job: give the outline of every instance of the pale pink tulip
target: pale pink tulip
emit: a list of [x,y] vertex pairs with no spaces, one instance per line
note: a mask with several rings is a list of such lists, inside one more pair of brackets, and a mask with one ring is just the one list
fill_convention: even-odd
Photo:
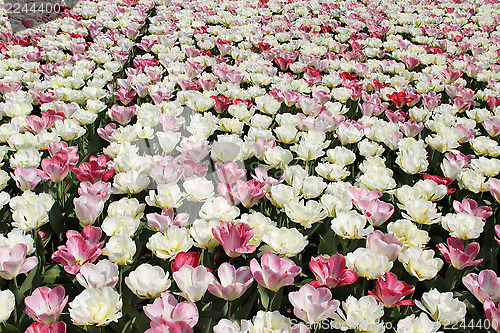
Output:
[[358,206],[358,202],[362,200],[365,201],[371,201],[380,198],[382,195],[382,193],[378,191],[370,191],[364,187],[358,187],[352,186],[348,188],[347,188],[346,192],[352,200],[354,205],[359,208]]
[[447,239],[448,248],[442,243],[435,246],[441,251],[447,262],[457,269],[460,270],[466,267],[478,265],[484,259],[474,260],[479,252],[480,246],[478,242],[469,243],[464,250],[464,245],[462,239],[451,237]]
[[393,233],[385,234],[379,230],[375,230],[371,235],[367,237],[366,247],[374,252],[386,256],[391,262],[397,259],[404,245]]
[[180,303],[168,292],[162,293],[160,298],[156,298],[154,302],[143,307],[143,310],[146,315],[151,321],[151,327],[155,328],[161,325],[168,325],[177,322],[186,322],[190,327],[194,327],[197,323],[199,318],[199,313],[195,304],[191,302],[185,301]]
[[198,266],[195,268],[189,265],[183,265],[180,269],[172,274],[175,281],[178,287],[181,291],[180,295],[188,300],[188,301],[195,302],[199,301],[204,295],[207,290],[210,281],[207,269],[203,266]]
[[392,204],[384,202],[378,199],[375,199],[370,201],[364,200],[357,200],[357,206],[361,211],[367,218],[370,224],[374,226],[379,226],[386,222],[394,213],[394,207]]
[[376,289],[372,291],[368,291],[369,294],[374,297],[386,307],[392,307],[396,305],[403,305],[410,306],[416,303],[412,300],[403,300],[403,298],[412,293],[416,288],[402,281],[399,281],[396,275],[390,272],[386,272],[384,278],[382,276],[378,278]]
[[215,165],[216,172],[221,182],[225,183],[230,184],[234,183],[246,174],[246,169],[239,169],[238,164],[233,161],[228,161],[223,163],[218,160]]
[[340,286],[351,284],[357,281],[358,276],[354,270],[350,269],[346,269],[346,262],[344,256],[341,254],[335,254],[328,258],[321,256],[313,257],[309,263],[309,267],[317,279],[309,283],[315,287],[325,286],[329,288],[334,288]]
[[212,229],[212,233],[216,240],[222,245],[225,252],[229,257],[234,258],[239,256],[244,253],[253,253],[256,249],[256,245],[247,245],[247,244],[254,234],[253,228],[251,228],[247,223],[238,223],[222,221],[219,227]]
[[500,202],[500,180],[492,177],[493,178],[489,178],[488,185],[490,192],[497,202]]
[[66,325],[63,321],[59,321],[50,325],[40,322],[36,322],[30,325],[25,332],[26,333],[65,333],[66,331]]
[[477,299],[482,303],[483,303],[485,299],[490,299],[494,301],[500,299],[500,278],[498,278],[495,271],[486,269],[480,272],[479,274],[471,273],[464,277],[463,276],[462,282]]
[[487,318],[491,326],[496,332],[500,332],[500,305],[495,307],[495,303],[490,299],[486,299],[483,304],[483,307]]
[[217,272],[220,282],[215,277],[212,273],[209,273],[210,282],[208,286],[208,291],[213,295],[228,301],[232,301],[238,298],[250,287],[253,282],[253,279],[250,267],[246,266],[241,267],[236,270],[235,267],[228,263],[224,263],[218,268]]
[[264,187],[265,185],[254,179],[247,182],[237,180],[235,185],[233,186],[232,191],[233,195],[237,200],[241,202],[244,207],[249,208],[251,207],[262,198],[264,197],[265,193]]
[[133,90],[129,90],[122,88],[121,88],[113,93],[114,97],[124,104],[125,105],[129,104],[136,95],[136,92]]
[[73,199],[75,210],[75,214],[79,221],[81,226],[91,225],[95,222],[98,217],[102,212],[104,207],[104,203],[100,196],[95,196],[85,195]]
[[36,186],[42,179],[41,173],[40,175],[41,170],[33,168],[23,168],[22,166],[18,166],[11,175],[12,179],[16,182],[16,186],[22,191],[33,190]]
[[96,264],[88,263],[85,264],[80,268],[80,272],[76,275],[76,279],[83,287],[87,289],[89,288],[100,289],[104,287],[115,287],[118,281],[119,277],[119,272],[118,265],[106,259],[100,261]]
[[79,158],[78,152],[78,147],[74,146],[69,146],[65,141],[60,141],[58,142],[53,142],[48,145],[48,150],[50,157],[54,157],[58,155],[63,158],[70,169],[71,169],[77,165]]
[[136,108],[135,106],[125,107],[117,105],[113,105],[111,108],[110,113],[110,117],[121,125],[124,126],[128,123],[135,114],[136,112]]
[[43,286],[37,288],[32,294],[24,299],[24,302],[26,306],[26,313],[34,320],[49,325],[53,324],[58,320],[68,301],[68,296],[65,297],[65,290],[63,286],[58,286],[53,289]]
[[111,183],[100,181],[93,184],[90,182],[81,182],[78,189],[78,194],[81,196],[96,196],[100,197],[103,202],[107,201],[111,194]]
[[146,215],[147,221],[150,226],[158,231],[163,232],[171,226],[177,226],[182,227],[188,225],[189,214],[185,213],[179,213],[174,218],[174,208],[168,209],[163,209],[161,214],[154,213],[150,213]]
[[488,134],[492,137],[496,137],[496,136],[500,135],[500,118],[498,117],[489,117],[483,121],[483,125]]
[[6,280],[11,280],[19,274],[28,272],[35,267],[38,263],[38,259],[34,256],[27,258],[26,259],[26,255],[28,250],[26,244],[20,243],[11,248],[0,246],[0,276]]
[[496,238],[495,236],[495,240],[499,243],[500,246],[500,225],[495,225],[495,228],[494,229],[497,236]]
[[331,291],[327,288],[316,288],[308,284],[305,284],[296,292],[289,293],[288,297],[291,303],[294,307],[294,311],[295,316],[309,324],[316,323],[326,319],[330,318],[339,307],[341,303],[337,300],[332,300],[332,296]]
[[399,129],[408,137],[414,137],[420,133],[423,129],[425,124],[417,122],[413,119],[409,119],[409,120],[403,123],[399,124]]
[[493,214],[492,208],[488,206],[482,206],[478,207],[478,203],[472,199],[463,199],[462,202],[455,200],[453,202],[453,206],[456,212],[459,213],[461,212],[473,215],[480,218],[484,221]]
[[261,258],[261,264],[255,259],[250,260],[250,266],[252,274],[256,282],[270,290],[275,291],[279,290],[280,288],[294,283],[294,277],[298,275],[303,270],[290,259],[286,258],[282,258],[270,252],[266,252]]

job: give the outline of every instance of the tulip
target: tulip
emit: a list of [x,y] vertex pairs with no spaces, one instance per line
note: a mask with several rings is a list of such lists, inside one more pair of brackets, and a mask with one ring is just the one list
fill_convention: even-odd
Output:
[[316,323],[329,318],[339,307],[341,303],[337,300],[332,300],[332,295],[330,290],[326,288],[316,288],[308,284],[306,284],[300,288],[300,290],[296,292],[292,292],[287,296],[294,307],[294,313],[299,319],[303,320],[307,323]]
[[234,258],[239,256],[244,253],[253,253],[256,249],[256,245],[247,245],[247,244],[254,234],[253,229],[247,223],[241,223],[227,222],[223,221],[218,228],[213,228],[212,231],[213,236],[221,243],[225,252],[229,257]]
[[61,314],[68,301],[68,296],[65,297],[65,290],[63,286],[58,286],[53,289],[46,287],[39,287],[29,296],[24,299],[27,314],[35,321],[50,325],[56,322]]
[[493,214],[492,208],[488,206],[482,206],[478,207],[478,205],[476,201],[472,199],[463,199],[462,202],[455,200],[453,202],[453,206],[456,212],[459,213],[461,212],[473,215],[480,218],[484,221]]
[[447,239],[448,248],[443,244],[441,243],[436,246],[443,254],[447,262],[457,269],[460,270],[466,267],[477,265],[483,261],[484,259],[474,260],[479,252],[480,248],[479,243],[475,242],[471,243],[466,246],[464,251],[464,246],[463,241],[457,238],[451,237]]
[[179,303],[169,292],[162,293],[160,298],[156,298],[154,302],[143,307],[143,310],[146,315],[151,321],[151,326],[155,328],[161,325],[168,325],[177,322],[186,322],[190,327],[194,327],[197,323],[199,318],[199,313],[195,304],[187,301]]
[[221,282],[219,282],[212,273],[209,273],[210,282],[208,286],[208,291],[213,295],[228,301],[232,301],[238,298],[250,287],[253,282],[253,279],[250,267],[245,266],[241,267],[236,270],[235,267],[228,263],[223,263],[218,269],[218,276]]
[[496,272],[492,270],[482,270],[479,274],[471,273],[462,278],[462,282],[477,299],[483,304],[486,298],[495,301],[500,299],[500,278],[498,278]]
[[32,257],[26,258],[26,256],[28,249],[26,245],[22,243],[20,243],[11,248],[9,247],[0,246],[0,277],[1,277],[7,280],[12,280],[19,274],[28,272],[35,267],[38,263],[37,257]]
[[100,261],[96,264],[88,263],[84,264],[80,269],[80,272],[76,275],[76,279],[85,289],[92,288],[99,289],[107,286],[111,287],[115,287],[119,279],[119,275],[118,266],[114,263],[106,259]]
[[253,277],[259,284],[273,291],[276,291],[283,287],[294,283],[294,277],[298,275],[303,270],[290,259],[286,258],[281,258],[270,252],[266,252],[261,258],[261,264],[255,259],[250,260],[250,266]]
[[36,186],[42,179],[42,175],[41,171],[34,168],[23,168],[22,166],[18,166],[11,175],[12,179],[16,182],[16,186],[22,191],[33,190]]
[[80,197],[72,199],[75,207],[75,214],[79,221],[81,226],[91,225],[95,222],[98,217],[102,212],[104,207],[104,203],[101,197],[97,196],[84,195]]
[[394,207],[392,204],[384,202],[376,199],[370,201],[364,200],[358,200],[358,206],[362,212],[367,218],[368,222],[373,226],[379,226],[386,222],[394,213]]
[[89,156],[89,162],[82,162],[78,168],[73,168],[72,170],[76,175],[79,180],[83,182],[89,181],[93,184],[102,181],[106,181],[114,174],[114,169],[108,169],[109,156],[105,154],[97,158],[94,156]]
[[203,296],[207,290],[209,282],[209,278],[207,270],[204,266],[198,266],[194,268],[188,265],[184,265],[177,271],[173,273],[173,277],[178,287],[181,291],[181,296],[185,298],[191,302],[196,302],[200,300]]
[[189,324],[183,321],[179,321],[175,322],[164,324],[159,325],[153,328],[148,329],[145,333],[193,333],[192,329],[189,325]]
[[8,289],[6,290],[0,290],[0,324],[4,322],[8,319],[15,308],[15,297],[13,293]]
[[486,299],[483,304],[483,307],[487,318],[490,323],[491,327],[497,332],[500,332],[500,307],[496,306],[494,302],[490,299]]
[[495,229],[494,227],[495,232],[498,237],[495,237],[496,240],[499,244],[500,246],[500,225],[495,225]]
[[403,305],[410,306],[416,303],[412,300],[403,300],[403,298],[412,293],[415,289],[415,287],[407,284],[407,283],[398,280],[396,275],[390,272],[386,272],[384,277],[379,277],[377,282],[376,289],[368,292],[371,296],[375,297],[379,302],[383,303],[385,307],[392,307],[396,305]]
[[350,269],[346,269],[346,260],[342,254],[336,254],[327,259],[323,256],[313,257],[309,263],[309,267],[317,279],[311,283],[314,287],[325,286],[329,288],[333,288],[354,283],[358,278],[358,276],[354,270]]
[[146,299],[149,298],[156,298],[160,296],[162,292],[165,292],[170,286],[169,274],[164,272],[162,268],[158,266],[153,266],[146,263],[138,267],[125,278],[125,282],[131,291],[140,298]]
[[367,242],[366,247],[376,253],[381,254],[387,257],[391,261],[396,260],[401,252],[404,244],[392,233],[387,234],[383,234],[380,230],[375,230],[371,235],[367,237]]
[[45,158],[41,161],[41,167],[45,173],[41,174],[48,179],[50,178],[53,182],[58,183],[62,181],[66,177],[70,170],[70,166],[67,159],[62,155],[57,155],[53,157],[49,157]]
[[224,183],[231,184],[235,182],[246,174],[246,169],[239,169],[238,164],[233,161],[228,161],[223,163],[218,160],[215,164],[216,173],[220,180]]
[[100,289],[86,289],[78,295],[75,298],[69,305],[69,314],[74,324],[79,325],[90,325],[105,326],[112,322],[116,322],[123,316],[121,311],[123,303],[119,293],[109,287],[105,287]]
[[172,272],[175,272],[179,270],[182,266],[187,265],[191,266],[195,269],[198,265],[199,261],[199,254],[196,252],[179,252],[175,257],[174,261],[171,264],[171,268]]

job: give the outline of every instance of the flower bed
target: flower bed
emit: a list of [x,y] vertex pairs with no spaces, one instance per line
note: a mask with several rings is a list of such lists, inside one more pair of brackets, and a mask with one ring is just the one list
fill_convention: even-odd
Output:
[[377,1],[169,1],[123,0],[79,2],[73,9],[62,7],[43,26],[26,19],[15,23],[31,28],[12,33],[15,18],[3,11],[0,20],[0,190],[0,326],[2,332],[335,332],[387,332],[500,331],[500,279],[497,275],[500,226],[497,221],[500,198],[500,146],[500,5],[495,1]]

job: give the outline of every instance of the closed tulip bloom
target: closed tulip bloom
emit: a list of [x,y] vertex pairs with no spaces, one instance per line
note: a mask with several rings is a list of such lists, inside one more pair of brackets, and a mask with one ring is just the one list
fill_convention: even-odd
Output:
[[67,236],[69,236],[65,245],[59,246],[57,251],[52,254],[52,260],[56,261],[64,266],[64,270],[70,274],[76,275],[79,271],[82,265],[88,262],[94,262],[102,252],[97,244],[92,244],[77,232],[75,234],[67,232]]
[[468,244],[464,250],[464,246],[463,241],[457,238],[451,237],[447,239],[448,248],[445,244],[439,244],[435,246],[441,251],[444,256],[446,261],[454,267],[460,270],[466,267],[473,266],[477,265],[483,261],[483,259],[474,260],[479,252],[480,248],[479,243],[475,242]]
[[195,268],[198,266],[199,262],[199,254],[196,252],[179,252],[175,257],[173,262],[171,264],[171,271],[174,272],[178,271],[182,266],[187,265],[191,266]]
[[34,168],[24,168],[21,166],[15,168],[14,173],[11,173],[11,177],[16,183],[16,185],[20,190],[25,191],[34,189],[38,183],[42,180],[42,177],[39,170]]
[[317,279],[311,283],[314,287],[325,286],[329,288],[333,288],[354,283],[358,278],[358,276],[354,270],[350,269],[346,269],[346,260],[342,254],[336,254],[328,258],[323,256],[313,257],[309,263],[309,267]]
[[140,298],[146,299],[151,298],[156,298],[160,296],[162,292],[166,291],[170,286],[169,274],[160,267],[151,265],[146,263],[139,266],[125,278],[125,283],[134,294]]
[[239,168],[237,163],[233,161],[229,161],[222,163],[224,162],[217,161],[215,164],[216,173],[221,182],[231,184],[235,182],[246,174],[246,170]]
[[24,302],[26,306],[26,313],[34,320],[45,324],[50,325],[56,322],[61,314],[68,301],[68,296],[65,297],[65,291],[63,286],[58,286],[53,289],[46,287],[39,287],[29,296],[25,298]]
[[30,325],[25,332],[26,333],[65,333],[66,331],[66,325],[63,321],[59,321],[49,325],[42,322],[36,322]]
[[453,297],[453,293],[451,292],[440,293],[437,289],[433,289],[422,295],[422,302],[416,301],[416,305],[421,309],[429,314],[432,319],[439,322],[443,325],[451,325],[460,322],[465,319],[466,311],[466,304]]
[[479,274],[471,273],[464,277],[462,280],[463,283],[469,290],[480,302],[484,303],[485,299],[490,299],[495,301],[500,299],[500,279],[497,275],[495,271],[486,269],[480,272]]
[[386,272],[384,277],[379,277],[377,282],[376,289],[368,292],[372,296],[376,298],[379,302],[383,303],[385,307],[392,307],[396,305],[403,305],[410,306],[416,303],[412,300],[403,300],[403,298],[412,293],[416,288],[402,281],[399,281],[395,274],[390,272]]
[[290,259],[286,258],[281,258],[274,254],[267,251],[261,258],[261,264],[255,259],[250,260],[250,266],[253,277],[257,282],[268,289],[275,291],[279,290],[281,287],[293,284],[295,275],[296,277],[303,270]]
[[209,282],[210,281],[206,267],[200,266],[194,268],[188,265],[184,265],[177,271],[173,273],[173,277],[178,287],[181,291],[181,296],[185,298],[191,302],[196,302],[200,300],[203,296],[207,290]]
[[88,263],[84,264],[80,269],[80,271],[76,276],[76,280],[85,288],[94,288],[99,289],[107,286],[111,287],[115,287],[118,281],[119,277],[119,273],[118,266],[114,263],[106,259],[103,259],[96,264]]
[[224,318],[222,318],[218,323],[218,324],[214,326],[213,331],[215,333],[243,333],[248,332],[249,325],[250,325],[249,321],[245,320],[241,320],[241,325],[236,322],[234,322]]
[[102,181],[106,181],[114,174],[114,169],[108,169],[109,155],[104,154],[98,157],[92,156],[89,157],[89,162],[82,162],[78,168],[73,168],[72,170],[76,175],[79,180],[83,182],[87,181],[93,184]]
[[81,226],[92,225],[100,214],[102,213],[104,206],[104,202],[101,197],[97,196],[84,195],[73,199],[73,201],[75,208],[75,214],[79,221]]
[[491,327],[497,332],[500,332],[500,308],[499,306],[495,306],[495,303],[490,299],[486,299],[483,304],[484,310],[487,318],[490,323]]
[[199,313],[195,304],[191,302],[185,301],[179,303],[175,298],[175,297],[168,292],[164,292],[154,302],[143,307],[143,310],[146,315],[151,321],[151,326],[154,328],[163,325],[168,325],[177,322],[186,322],[190,327],[194,327],[197,323],[199,318]]
[[16,245],[12,248],[0,246],[0,277],[1,277],[7,280],[11,280],[19,274],[28,272],[35,267],[38,263],[37,257],[32,257],[26,258],[26,256],[28,249],[26,245],[21,243]]
[[228,301],[232,301],[238,298],[250,287],[253,282],[253,279],[250,267],[245,266],[241,267],[236,270],[235,267],[228,263],[223,263],[218,269],[217,271],[220,282],[219,282],[212,273],[208,273],[209,275],[210,282],[208,286],[208,291],[213,295]]
[[294,313],[299,319],[303,320],[307,323],[316,323],[329,318],[337,309],[340,305],[339,300],[332,300],[332,295],[329,289],[325,288],[316,288],[308,284],[302,286],[299,291],[290,293],[288,297],[294,308]]
[[254,233],[252,228],[248,224],[244,223],[225,222],[221,222],[220,227],[212,229],[213,236],[220,242],[223,247],[226,254],[232,258],[237,257],[244,253],[253,253],[256,249],[256,245],[247,245]]
[[75,298],[69,305],[70,306],[69,313],[74,324],[79,325],[90,325],[105,326],[112,322],[117,322],[122,316],[121,309],[123,304],[119,294],[110,287],[106,287],[99,289],[86,289],[78,295]]

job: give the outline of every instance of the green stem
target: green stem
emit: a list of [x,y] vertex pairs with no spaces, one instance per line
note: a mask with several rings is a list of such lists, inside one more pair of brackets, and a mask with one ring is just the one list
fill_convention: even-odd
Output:
[[227,318],[230,319],[231,319],[231,301],[228,300],[227,303]]

